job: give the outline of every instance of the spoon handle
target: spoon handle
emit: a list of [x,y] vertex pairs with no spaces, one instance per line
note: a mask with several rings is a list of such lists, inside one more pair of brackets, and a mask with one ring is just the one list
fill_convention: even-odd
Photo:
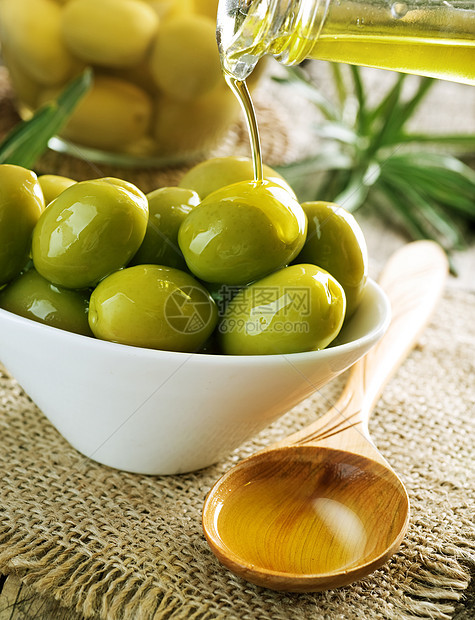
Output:
[[282,443],[303,444],[316,443],[320,446],[344,449],[375,458],[375,451],[368,430],[369,417],[380,396],[385,385],[393,375],[416,342],[421,332],[428,322],[444,289],[448,270],[448,262],[445,254],[439,245],[431,241],[417,241],[405,245],[392,255],[381,274],[379,281],[391,304],[392,318],[387,332],[369,353],[352,367],[347,384],[336,404],[322,417],[301,431],[290,436]]

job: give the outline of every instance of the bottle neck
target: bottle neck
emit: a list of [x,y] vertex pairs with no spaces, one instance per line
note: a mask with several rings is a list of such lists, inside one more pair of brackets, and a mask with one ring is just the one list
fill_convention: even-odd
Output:
[[268,53],[275,56],[277,60],[287,65],[298,64],[307,57],[319,35],[332,0],[220,0],[218,5],[217,24],[217,39],[223,70],[236,79],[243,80],[247,78],[260,58]]

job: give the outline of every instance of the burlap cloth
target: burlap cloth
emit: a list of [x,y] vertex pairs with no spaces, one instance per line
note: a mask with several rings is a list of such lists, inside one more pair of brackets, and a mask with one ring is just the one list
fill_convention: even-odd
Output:
[[[241,458],[305,425],[326,410],[338,394],[344,379],[338,380],[292,411],[219,464],[193,474],[165,477],[143,476],[116,471],[88,460],[69,446],[7,372],[0,369],[0,573],[19,572],[38,593],[52,597],[86,617],[116,619],[186,618],[199,620],[234,619],[316,620],[450,618],[469,583],[469,571],[475,562],[473,413],[475,402],[475,355],[474,292],[448,286],[432,321],[409,358],[387,388],[371,420],[371,432],[379,448],[406,483],[412,506],[410,528],[400,550],[387,564],[362,581],[342,589],[313,594],[277,593],[248,584],[225,570],[211,554],[201,531],[201,508],[206,494],[218,477]],[[64,173],[65,159],[50,153],[39,165]],[[180,175],[180,171],[140,172],[152,183]],[[276,150],[291,148],[283,131]],[[234,128],[228,144],[238,145],[240,129]],[[5,122],[9,101],[0,104],[0,118]],[[270,123],[276,132],[283,124]]]

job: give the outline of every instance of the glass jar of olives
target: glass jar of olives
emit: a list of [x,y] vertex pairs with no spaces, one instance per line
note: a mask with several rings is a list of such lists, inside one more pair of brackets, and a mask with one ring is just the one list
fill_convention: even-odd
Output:
[[0,0],[0,34],[1,50],[18,102],[20,113],[25,119],[39,106],[57,95],[68,82],[89,65],[94,71],[93,87],[79,104],[59,139],[53,141],[54,148],[99,161],[127,165],[159,165],[184,161],[207,153],[239,113],[239,107],[223,79],[215,35],[217,0]]

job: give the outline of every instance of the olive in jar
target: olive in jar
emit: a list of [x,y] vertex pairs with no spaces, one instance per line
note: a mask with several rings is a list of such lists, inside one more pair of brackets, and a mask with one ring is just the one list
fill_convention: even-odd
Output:
[[45,86],[51,86],[63,84],[72,77],[79,67],[78,63],[69,52],[64,42],[61,32],[62,8],[55,0],[1,0],[0,5],[0,36],[2,40],[2,46],[6,47],[9,55],[15,58],[18,64],[28,77],[36,83]]
[[152,7],[145,3],[135,0],[71,0],[64,6],[61,23],[62,40],[73,55],[84,62],[106,67],[133,67],[145,57],[157,27],[158,17]]
[[163,93],[179,101],[188,101],[207,94],[224,82],[219,57],[216,51],[216,41],[215,37],[216,23],[203,15],[192,14],[169,18],[164,21],[158,30],[152,46],[150,60],[150,71],[157,86],[161,89]]

